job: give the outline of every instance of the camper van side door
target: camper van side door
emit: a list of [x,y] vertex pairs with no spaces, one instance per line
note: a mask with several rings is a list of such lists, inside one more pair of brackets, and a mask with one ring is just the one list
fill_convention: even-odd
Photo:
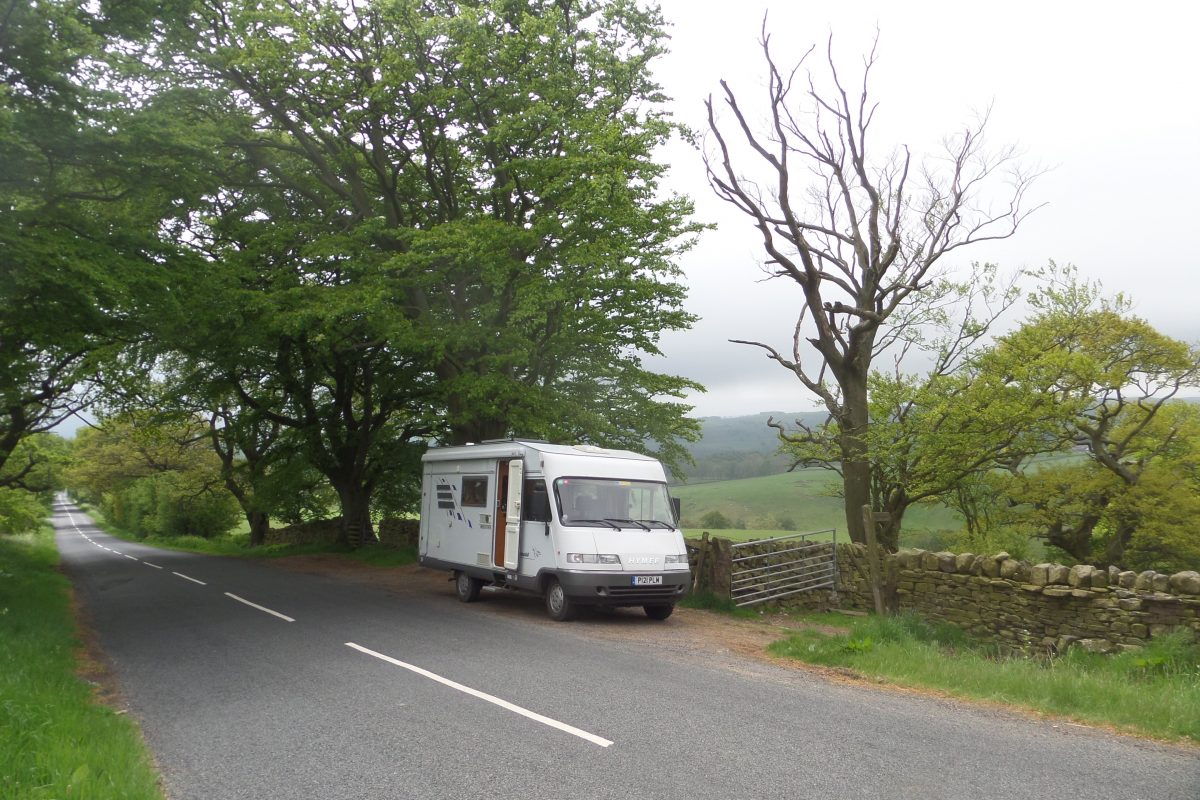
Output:
[[521,506],[523,481],[523,461],[519,459],[514,459],[508,462],[509,472],[504,554],[504,566],[506,570],[517,571],[520,549],[520,535],[522,512]]

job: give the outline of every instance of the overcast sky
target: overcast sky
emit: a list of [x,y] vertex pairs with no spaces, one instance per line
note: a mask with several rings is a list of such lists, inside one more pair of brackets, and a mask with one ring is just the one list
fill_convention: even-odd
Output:
[[[1053,168],[1033,187],[1033,200],[1048,203],[1009,240],[959,250],[951,266],[991,260],[1008,269],[1043,266],[1049,259],[1077,265],[1084,275],[1101,280],[1107,290],[1132,295],[1136,312],[1173,337],[1200,341],[1196,233],[1200,198],[1200,66],[1195,39],[1200,14],[1190,2],[1121,4],[1058,2],[988,4],[915,2],[709,2],[662,0],[663,12],[672,25],[671,51],[657,66],[679,120],[703,131],[703,99],[726,78],[741,96],[761,98],[766,79],[757,39],[764,11],[778,61],[787,64],[832,32],[840,64],[855,70],[878,24],[881,36],[873,87],[880,104],[876,149],[907,143],[916,150],[928,149],[991,103],[990,142],[1019,144],[1027,162]],[[729,416],[769,410],[801,410],[814,405],[795,378],[751,348],[727,343],[728,338],[757,339],[787,349],[799,301],[799,287],[783,281],[761,282],[761,246],[747,219],[714,197],[706,183],[699,153],[680,142],[669,148],[670,188],[694,197],[700,220],[718,224],[682,262],[690,289],[689,309],[702,318],[691,332],[664,336],[664,359],[654,366],[701,381],[709,391],[692,398],[697,414]]]

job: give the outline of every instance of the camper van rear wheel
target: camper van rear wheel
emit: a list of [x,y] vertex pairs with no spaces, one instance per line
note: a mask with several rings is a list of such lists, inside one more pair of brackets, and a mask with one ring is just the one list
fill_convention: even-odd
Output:
[[471,577],[464,572],[458,571],[455,577],[456,592],[461,602],[473,602],[478,599],[483,582],[476,578]]
[[561,584],[557,578],[550,578],[547,584],[545,596],[547,612],[551,618],[557,621],[566,621],[572,619],[575,615],[575,604],[566,593]]
[[643,606],[643,610],[648,617],[655,620],[664,620],[671,616],[675,607],[672,603],[666,605],[647,605]]

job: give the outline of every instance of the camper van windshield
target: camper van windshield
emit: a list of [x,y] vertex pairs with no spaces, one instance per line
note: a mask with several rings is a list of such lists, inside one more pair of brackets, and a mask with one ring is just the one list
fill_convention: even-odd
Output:
[[573,477],[556,479],[555,491],[560,519],[564,525],[575,525],[614,528],[628,530],[675,529],[676,523],[666,485],[658,482]]

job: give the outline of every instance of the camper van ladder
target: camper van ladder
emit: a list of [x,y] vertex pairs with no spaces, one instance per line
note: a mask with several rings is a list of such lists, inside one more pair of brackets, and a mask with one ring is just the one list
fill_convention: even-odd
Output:
[[736,606],[749,606],[805,591],[824,588],[835,588],[836,576],[836,530],[830,529],[732,544],[731,551],[730,596]]

